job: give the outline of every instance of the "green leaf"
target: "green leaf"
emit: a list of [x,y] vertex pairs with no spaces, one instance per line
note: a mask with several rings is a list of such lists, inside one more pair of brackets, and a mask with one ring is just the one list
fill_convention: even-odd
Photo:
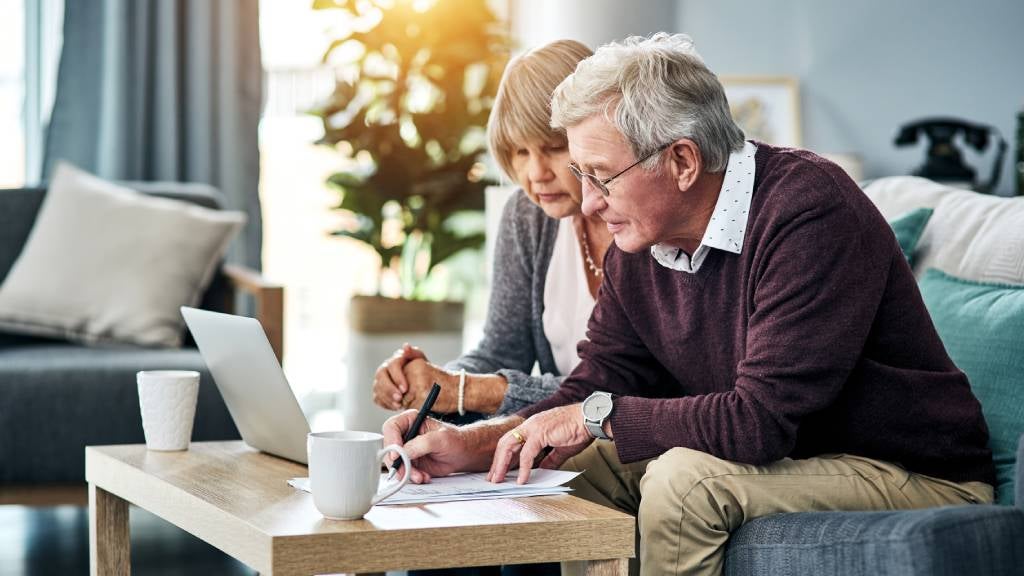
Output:
[[381,256],[382,262],[385,266],[388,266],[392,259],[400,257],[402,250],[402,245],[387,247],[378,247],[376,252]]
[[339,38],[341,39],[336,39],[331,42],[321,58],[321,63],[327,63],[330,55],[336,49],[345,43],[349,41],[349,38]]
[[329,233],[333,236],[348,237],[365,243],[373,247],[374,247],[372,235],[364,230],[336,230]]
[[483,246],[486,236],[482,233],[478,233],[462,237],[458,237],[449,232],[442,229],[434,232],[430,253],[431,257],[428,271],[433,269],[437,265],[459,252],[466,249],[474,249]]
[[350,211],[355,214],[369,219],[378,224],[383,221],[383,207],[386,201],[377,194],[370,188],[364,187],[349,187],[344,190],[342,200],[340,204],[341,209]]
[[316,10],[335,9],[340,8],[349,9],[349,0],[313,0],[312,4],[312,8]]
[[328,179],[328,183],[343,190],[351,188],[357,188],[363,185],[364,179],[361,177],[349,172],[341,172],[330,175]]

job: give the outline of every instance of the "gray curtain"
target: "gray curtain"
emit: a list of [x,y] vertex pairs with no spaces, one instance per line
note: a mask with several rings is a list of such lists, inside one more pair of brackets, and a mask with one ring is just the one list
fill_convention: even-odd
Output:
[[243,235],[231,248],[230,259],[259,269],[262,230],[258,192],[259,165],[257,129],[263,99],[257,0],[67,0],[65,4],[64,39],[53,112],[47,132],[42,174],[48,178],[56,160],[64,159],[106,178],[121,180],[154,180],[206,182],[224,191],[229,207],[246,212],[249,220]]

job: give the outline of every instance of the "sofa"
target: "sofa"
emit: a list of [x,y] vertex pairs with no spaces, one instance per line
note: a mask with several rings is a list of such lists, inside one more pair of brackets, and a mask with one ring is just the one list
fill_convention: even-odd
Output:
[[[197,349],[189,337],[182,348],[150,348],[128,345],[86,346],[65,341],[0,332],[0,504],[54,504],[67,500],[80,503],[84,495],[84,446],[144,442],[134,373],[144,369],[197,370],[202,374],[192,440],[239,439],[239,434]],[[230,313],[239,294],[248,294],[279,358],[282,352],[283,289],[265,280],[257,273],[241,266],[222,265],[204,293],[200,307]],[[47,190],[42,188],[0,189],[0,284],[6,277],[26,241]],[[201,184],[167,183],[125,183],[136,191],[220,209],[223,198],[217,189]]]
[[[947,507],[908,511],[818,512],[781,514],[753,520],[734,533],[727,547],[725,569],[727,575],[965,575],[1001,575],[1024,574],[1024,481],[1013,486],[1012,479],[997,486],[997,504]],[[1019,366],[1024,354],[1024,329],[1007,340],[988,342],[989,335],[1006,327],[963,324],[953,329],[946,319],[959,313],[945,300],[935,300],[934,282],[961,282],[966,286],[991,286],[1011,294],[1024,285],[1024,198],[999,198],[955,189],[913,176],[879,179],[864,189],[889,221],[914,209],[932,209],[910,260],[937,328],[951,356],[967,374],[986,414],[997,468],[1004,477],[1024,478],[1024,371],[1011,373],[995,387],[985,387],[993,364]],[[1006,315],[996,315],[992,324],[1001,324]],[[1019,312],[1011,320],[1024,327]],[[986,358],[972,358],[968,354],[992,354]]]

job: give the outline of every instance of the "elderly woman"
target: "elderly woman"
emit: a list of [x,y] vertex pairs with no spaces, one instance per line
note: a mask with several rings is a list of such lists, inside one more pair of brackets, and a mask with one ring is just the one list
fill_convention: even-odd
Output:
[[[550,396],[579,361],[575,345],[585,337],[585,330],[603,274],[601,264],[612,237],[599,216],[585,217],[581,212],[581,184],[568,167],[570,162],[565,131],[550,128],[550,102],[553,89],[576,68],[577,63],[593,53],[581,43],[562,39],[513,58],[504,72],[488,125],[489,148],[505,172],[521,186],[505,205],[496,243],[492,293],[483,339],[475,349],[442,368],[429,362],[422,351],[407,344],[381,365],[374,379],[374,402],[385,408],[419,407],[434,381],[443,387],[432,411],[442,413],[509,414]],[[538,363],[541,376],[529,375]]]

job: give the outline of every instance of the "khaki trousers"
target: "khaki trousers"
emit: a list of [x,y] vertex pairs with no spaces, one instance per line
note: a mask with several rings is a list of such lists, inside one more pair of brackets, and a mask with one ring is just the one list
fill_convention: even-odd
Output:
[[584,472],[570,484],[576,496],[635,515],[638,520],[638,562],[630,561],[630,574],[721,574],[728,535],[749,520],[775,513],[838,510],[894,510],[992,502],[994,493],[990,485],[981,482],[957,483],[913,473],[897,465],[848,454],[836,454],[798,460],[788,458],[760,467],[723,460],[696,450],[677,447],[654,459],[627,464],[620,463],[613,442],[597,441],[564,464],[563,469]]

